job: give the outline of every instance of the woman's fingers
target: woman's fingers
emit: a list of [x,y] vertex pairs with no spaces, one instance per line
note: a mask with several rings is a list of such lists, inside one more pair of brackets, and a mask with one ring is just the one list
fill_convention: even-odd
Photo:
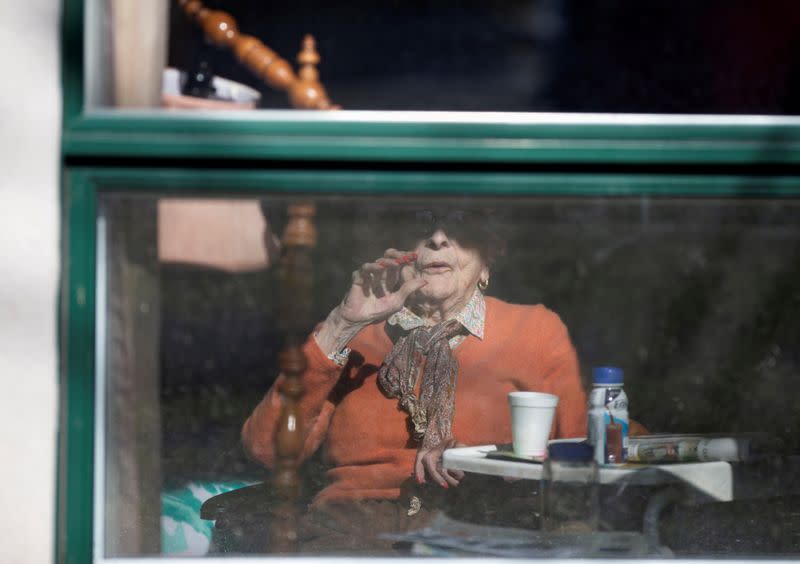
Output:
[[437,449],[431,450],[423,450],[421,449],[417,452],[415,464],[415,477],[418,483],[422,484],[427,482],[428,477],[433,482],[445,488],[449,487],[448,482],[440,472],[441,468],[437,468],[437,463],[435,453]]
[[417,482],[421,484],[426,482],[426,478],[430,478],[435,483],[444,488],[452,487],[458,486],[464,475],[462,471],[444,469],[442,465],[442,454],[445,449],[452,445],[453,441],[451,440],[435,448],[426,450],[420,449],[417,453],[414,474]]
[[403,303],[412,293],[427,285],[427,281],[421,278],[413,278],[406,281],[398,288],[396,293]]
[[374,283],[374,273],[370,271],[366,270],[367,271],[362,270],[361,276],[362,280],[362,289],[365,297],[369,297],[370,295],[374,295],[373,289]]
[[407,280],[413,278],[416,272],[415,265],[417,258],[417,253],[410,251],[403,251],[391,248],[384,251],[384,258],[391,261],[399,267],[398,275],[401,280]]
[[445,488],[458,486],[459,480],[452,475],[449,470],[444,469],[442,465],[442,451],[439,449],[434,449],[426,453],[423,457],[423,465],[427,473],[435,483]]
[[[443,451],[450,448],[457,448],[466,447],[467,445],[451,437],[446,443],[440,455],[440,460],[442,460],[443,455]],[[451,479],[455,481],[454,485],[458,485],[465,475],[463,471],[459,470],[445,470],[448,474]]]
[[380,277],[383,289],[386,293],[391,293],[397,290],[398,283],[400,282],[400,274],[401,266],[393,260],[385,258],[381,258],[376,261],[381,270],[377,273]]
[[[417,455],[418,459],[417,467],[422,469],[417,471],[418,482],[422,483],[426,482],[428,477],[433,482],[444,488],[450,487],[448,483],[439,471],[439,469],[435,460],[434,450],[427,450],[423,451],[419,451]],[[420,482],[419,478],[420,474],[422,477],[422,481]]]
[[425,483],[425,468],[422,460],[424,455],[427,451],[418,450],[415,459],[414,476],[416,480],[419,484]]
[[384,258],[374,262],[364,263],[353,277],[354,284],[361,285],[365,296],[374,295],[379,298],[397,292],[399,298],[404,302],[410,294],[422,287],[426,282],[417,277],[411,277],[407,279],[398,286],[402,279],[401,270],[407,266],[399,259]]
[[[467,447],[467,445],[455,439],[451,439],[448,444],[447,448],[460,448]],[[460,481],[464,478],[465,474],[462,470],[449,470],[450,474]]]
[[449,485],[455,487],[459,485],[461,478],[457,477],[456,473],[453,471],[441,468],[440,471],[441,474]]
[[385,267],[384,280],[385,287],[388,292],[396,291],[400,278],[400,267],[396,264],[390,261],[381,260]]
[[365,296],[374,295],[379,298],[384,296],[386,292],[384,285],[385,272],[386,268],[379,262],[364,263],[360,268],[358,278],[360,279],[363,292]]
[[401,259],[405,256],[412,254],[410,251],[403,251],[393,248],[389,248],[384,251],[383,257],[389,259]]
[[368,275],[373,276],[382,274],[384,267],[378,262],[368,262],[370,263],[365,263],[361,266],[360,271],[363,275]]

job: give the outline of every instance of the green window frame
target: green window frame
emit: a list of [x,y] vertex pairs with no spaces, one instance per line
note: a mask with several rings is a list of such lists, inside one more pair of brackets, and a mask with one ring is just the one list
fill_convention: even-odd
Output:
[[[61,383],[57,545],[60,562],[91,562],[93,550],[98,550],[93,528],[94,494],[95,362],[95,296],[98,199],[104,194],[120,191],[171,196],[234,193],[238,195],[288,194],[319,195],[341,194],[444,195],[451,194],[483,196],[554,196],[591,197],[660,196],[706,198],[762,196],[796,198],[800,196],[800,176],[781,176],[768,178],[747,176],[684,176],[649,174],[530,174],[420,172],[304,171],[256,171],[145,167],[122,168],[92,167],[70,167],[65,174],[65,226],[61,341],[63,352]],[[317,187],[310,194],[308,186]]]

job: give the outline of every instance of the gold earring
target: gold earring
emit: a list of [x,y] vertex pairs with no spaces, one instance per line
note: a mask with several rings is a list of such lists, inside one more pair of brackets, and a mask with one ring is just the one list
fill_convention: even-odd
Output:
[[488,279],[484,280],[480,280],[477,285],[478,289],[483,292],[488,288],[489,284],[489,283]]

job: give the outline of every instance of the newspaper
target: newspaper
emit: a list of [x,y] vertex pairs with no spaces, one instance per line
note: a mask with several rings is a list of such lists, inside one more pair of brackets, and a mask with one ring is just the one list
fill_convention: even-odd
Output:
[[745,462],[759,459],[774,449],[774,443],[767,436],[758,434],[744,435],[718,435],[696,434],[692,435],[672,434],[657,434],[629,437],[628,462],[651,463],[724,461],[731,462]]

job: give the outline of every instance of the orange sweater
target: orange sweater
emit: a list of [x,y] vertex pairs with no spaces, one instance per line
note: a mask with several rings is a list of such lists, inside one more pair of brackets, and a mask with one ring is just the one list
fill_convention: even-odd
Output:
[[[327,473],[328,484],[314,501],[399,498],[401,484],[411,476],[417,445],[410,440],[406,413],[400,410],[395,399],[385,398],[377,384],[377,370],[393,346],[381,323],[364,328],[350,344],[352,351],[349,364],[344,371],[331,362],[310,337],[304,346],[309,367],[304,375],[305,393],[300,402],[306,438],[303,456],[308,457],[324,443],[326,461],[331,465]],[[542,391],[558,395],[560,399],[553,426],[553,437],[584,436],[586,431],[586,397],[580,381],[577,358],[565,326],[557,315],[542,305],[532,306],[513,305],[493,298],[487,298],[483,341],[471,335],[454,350],[460,366],[456,387],[453,437],[468,445],[511,443],[510,417],[507,392],[518,390]],[[242,432],[244,446],[250,456],[268,466],[273,462],[273,436],[280,409],[280,400],[277,388],[282,380],[281,375],[246,422]]]

